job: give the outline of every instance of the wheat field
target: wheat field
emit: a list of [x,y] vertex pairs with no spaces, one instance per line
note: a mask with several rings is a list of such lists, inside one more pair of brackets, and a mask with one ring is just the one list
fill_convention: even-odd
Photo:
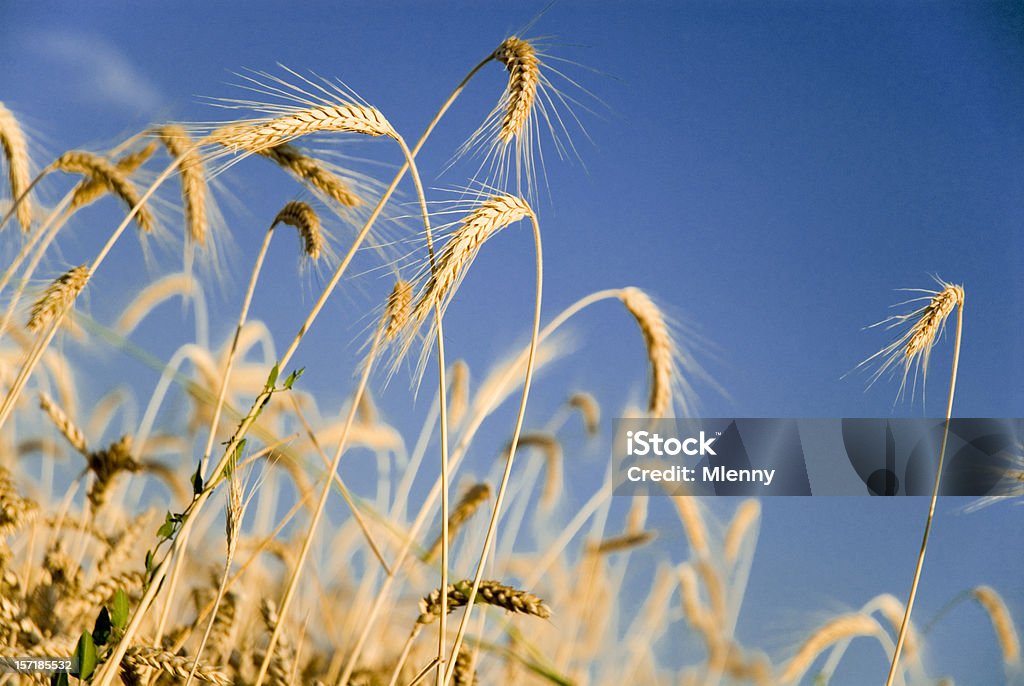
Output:
[[[282,51],[250,69],[221,54],[230,82],[175,68],[189,95],[129,85],[122,121],[92,121],[88,107],[28,110],[25,86],[0,91],[2,273],[0,284],[0,660],[74,657],[75,675],[0,671],[0,683],[337,685],[490,684],[864,684],[1022,684],[1019,490],[968,513],[953,499],[842,499],[613,497],[608,460],[615,418],[895,413],[1010,416],[1020,407],[1019,391],[998,413],[979,385],[1002,375],[976,363],[995,310],[983,272],[929,252],[947,283],[885,256],[886,281],[848,290],[842,303],[792,302],[792,292],[815,290],[789,272],[734,301],[728,239],[687,218],[692,211],[718,228],[690,194],[648,200],[669,169],[673,184],[718,171],[706,157],[654,159],[647,108],[687,108],[653,88],[633,119],[620,108],[600,50],[577,51],[571,13],[557,5],[508,35],[495,28],[525,18],[522,9],[460,41],[434,46],[443,69],[420,63],[398,36],[359,39],[393,56],[387,63],[321,66],[300,39],[313,17],[281,18]],[[25,27],[53,60],[76,44],[66,28],[46,33]],[[758,229],[746,235],[756,262],[792,249]],[[885,313],[894,289],[909,283],[918,300]],[[615,170],[622,187],[594,189],[628,152],[635,168]],[[818,239],[855,251],[841,230],[817,226]],[[861,257],[825,256],[855,273]],[[843,344],[820,343],[841,322]],[[607,7],[607,27],[624,20]],[[548,22],[567,34],[548,38]]]

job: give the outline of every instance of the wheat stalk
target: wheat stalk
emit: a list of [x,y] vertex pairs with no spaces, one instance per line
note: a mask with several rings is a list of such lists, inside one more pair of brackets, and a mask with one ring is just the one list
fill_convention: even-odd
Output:
[[904,372],[901,391],[905,383],[907,372],[915,360],[920,361],[926,375],[930,352],[953,309],[957,309],[957,325],[942,441],[937,463],[933,489],[923,533],[921,546],[903,620],[897,638],[886,686],[892,686],[896,675],[901,652],[909,632],[911,615],[923,568],[924,561],[936,507],[944,464],[956,385],[963,326],[964,290],[959,286],[938,281],[944,288],[938,292],[932,292],[929,302],[915,313],[919,317],[912,326],[897,342],[903,344]]
[[182,184],[182,197],[186,221],[189,231],[189,238],[195,243],[201,245],[205,244],[209,225],[206,208],[207,202],[207,186],[203,162],[197,147],[183,127],[176,125],[165,125],[155,131],[172,157],[180,160],[179,166]]
[[16,215],[23,232],[27,232],[31,228],[32,214],[32,207],[28,197],[22,197],[27,191],[30,185],[29,159],[25,137],[14,114],[0,102],[0,142],[8,167],[8,174],[13,202],[18,203]]

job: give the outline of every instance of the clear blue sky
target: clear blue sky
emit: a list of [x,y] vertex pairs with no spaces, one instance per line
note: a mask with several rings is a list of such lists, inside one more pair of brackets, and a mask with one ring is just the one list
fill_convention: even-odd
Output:
[[[1024,287],[1024,8],[1018,3],[696,2],[597,3],[565,1],[550,7],[530,33],[550,37],[548,52],[571,61],[558,66],[603,102],[567,87],[595,112],[577,111],[592,141],[573,130],[583,164],[547,160],[552,199],[540,203],[546,258],[545,312],[550,316],[589,291],[632,284],[646,289],[704,340],[701,362],[729,396],[697,383],[707,416],[881,416],[922,413],[922,403],[892,405],[896,384],[880,383],[865,392],[866,375],[842,375],[887,342],[884,332],[861,328],[886,316],[901,287],[930,287],[932,273],[966,287],[965,332],[955,412],[960,416],[1024,417]],[[470,67],[546,5],[531,0],[517,3],[296,3],[284,12],[282,3],[1,3],[0,12],[0,99],[26,120],[41,160],[71,147],[102,147],[155,119],[206,121],[227,116],[203,103],[202,96],[233,97],[239,69],[276,70],[276,63],[344,80],[413,139],[448,91]],[[926,505],[924,501],[778,499],[765,503],[764,527],[739,636],[777,649],[819,610],[859,604],[880,591],[906,594]],[[965,587],[989,582],[1004,592],[1018,619],[1024,616],[1022,507],[1002,506],[966,516],[949,502],[941,504],[918,611],[925,620]],[[476,370],[525,333],[531,306],[530,245],[524,233],[505,235],[482,253],[446,324],[451,355],[465,356]],[[608,303],[577,322],[581,351],[551,378],[550,387],[584,386],[604,398],[643,397],[644,365],[641,343],[625,313]],[[472,86],[421,157],[423,170],[439,169],[488,111],[505,83],[496,66]],[[959,683],[999,683],[994,646],[977,613],[958,611],[960,656],[934,654]],[[233,230],[241,254],[252,255],[266,219],[297,192],[293,186],[271,188],[254,199],[224,176],[224,183],[247,204]],[[285,345],[295,327],[294,310],[275,305],[277,297],[309,301],[318,289],[315,274],[287,294],[267,292],[257,308]],[[950,335],[933,356],[927,411],[941,413],[952,343]],[[350,323],[365,308],[366,298],[352,296],[331,311]],[[310,339],[309,356],[339,345],[337,331]],[[445,189],[465,182],[452,171],[427,183]],[[374,299],[388,287],[370,275],[359,282]],[[654,556],[683,541],[668,534],[659,539]],[[849,680],[878,677],[874,668]]]

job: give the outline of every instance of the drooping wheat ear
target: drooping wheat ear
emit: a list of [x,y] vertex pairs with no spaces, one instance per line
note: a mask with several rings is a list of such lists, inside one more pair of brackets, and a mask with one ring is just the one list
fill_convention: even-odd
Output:
[[599,432],[601,409],[596,399],[592,394],[584,392],[578,392],[569,397],[568,406],[573,409],[579,411],[583,419],[585,429],[588,435],[593,436]]
[[385,325],[384,336],[386,340],[393,341],[409,321],[413,292],[412,284],[399,278],[395,284],[387,300],[384,317]]
[[319,132],[346,132],[377,136],[397,137],[397,133],[379,110],[369,106],[352,103],[330,104],[295,110],[274,118],[231,124],[213,133],[212,140],[232,150],[256,153],[288,142],[302,136]]
[[836,618],[823,625],[803,643],[794,656],[783,668],[778,679],[779,684],[797,683],[821,653],[830,646],[839,641],[858,637],[877,636],[882,632],[876,620],[861,613],[850,613]]
[[[80,174],[100,180],[112,193],[116,195],[131,209],[140,204],[140,196],[123,171],[102,157],[83,151],[70,151],[63,154],[50,165],[53,169],[67,173]],[[153,232],[155,222],[147,205],[141,205],[135,217],[135,221],[143,232]]]
[[644,337],[651,371],[651,383],[648,406],[648,413],[655,418],[666,417],[671,409],[673,380],[675,347],[667,324],[662,312],[646,293],[634,287],[629,287],[620,290],[620,299],[636,320]]
[[995,632],[1003,655],[1004,663],[1008,666],[1015,666],[1019,664],[1021,657],[1021,649],[1018,634],[1011,616],[1001,596],[992,588],[988,586],[979,586],[971,590],[971,595],[988,614]]
[[[476,602],[503,608],[509,612],[527,614],[546,619],[551,616],[551,610],[541,599],[527,592],[504,585],[496,581],[482,580],[479,587]],[[441,610],[440,590],[436,589],[420,601],[420,614],[417,620],[418,624],[429,624],[439,618]],[[447,607],[449,613],[466,604],[473,584],[472,580],[464,580],[448,586],[448,600]]]
[[459,652],[454,665],[452,677],[452,682],[454,686],[476,686],[479,684],[472,653],[467,650],[463,647]]
[[451,298],[482,245],[491,237],[510,224],[533,215],[532,211],[523,199],[507,195],[500,195],[487,198],[472,212],[465,217],[441,251],[413,310],[413,318],[418,322],[424,322],[438,303],[443,308]]
[[[89,205],[112,190],[104,182],[103,178],[90,177],[80,183],[75,190],[70,207],[75,210]],[[151,157],[157,147],[155,142],[151,142],[144,147],[136,151],[126,153],[115,162],[115,166],[126,175],[130,176],[135,171]]]
[[[32,182],[29,167],[29,160],[25,138],[20,126],[14,115],[0,101],[0,145],[3,149],[8,168],[8,174],[13,202],[17,202]],[[23,231],[27,232],[31,228],[32,206],[28,197],[22,199],[17,208],[16,217]]]
[[[187,679],[195,661],[164,651],[142,646],[133,646],[127,649],[122,665],[122,671],[126,666],[130,669],[143,669],[150,668],[181,679]],[[200,665],[195,671],[194,678],[200,681],[214,684],[218,686],[230,686],[233,682],[228,676],[219,671],[212,668]]]
[[42,330],[67,308],[69,308],[88,281],[90,274],[89,268],[85,265],[81,265],[66,272],[50,284],[39,299],[32,306],[27,326],[29,331],[36,333]]
[[724,546],[724,554],[727,564],[731,565],[735,563],[739,555],[740,549],[748,534],[760,519],[761,511],[760,503],[753,499],[747,499],[739,506],[727,531]]
[[[37,513],[38,507],[34,502],[20,496],[8,471],[0,466],[0,541],[6,536],[17,531],[31,522]],[[0,579],[0,589],[4,584]],[[0,545],[1,552],[4,545]],[[0,571],[4,567],[0,565]]]
[[310,205],[301,201],[289,201],[280,211],[273,222],[272,226],[282,223],[295,227],[303,240],[304,246],[304,253],[314,261],[320,258],[323,242],[319,217]]
[[284,143],[258,152],[301,180],[307,182],[314,188],[345,207],[357,207],[364,203],[362,199],[340,178],[329,171],[315,159],[302,153],[292,145]]
[[590,545],[590,551],[595,554],[600,555],[604,555],[633,549],[647,544],[654,540],[657,536],[656,531],[641,531],[634,533],[629,533],[618,536],[607,538],[598,543]]
[[949,315],[957,305],[963,303],[964,295],[962,288],[948,283],[943,290],[937,293],[923,309],[920,319],[914,325],[910,332],[910,336],[906,346],[905,355],[908,359],[923,354],[935,344],[937,337]]
[[[895,632],[899,632],[905,613],[905,605],[891,594],[885,593],[879,595],[872,599],[862,608],[862,612],[867,612],[872,608],[876,608],[884,619],[890,624]],[[906,635],[904,650],[909,658],[913,657],[917,652],[919,642],[918,633],[913,625],[909,623]]]
[[176,159],[181,158],[179,166],[182,186],[182,196],[185,216],[190,238],[194,243],[201,245],[205,244],[208,228],[208,219],[206,210],[207,198],[207,187],[203,162],[198,149],[184,128],[178,125],[166,125],[157,129],[156,133],[172,157]]
[[237,472],[237,464],[232,463],[228,480],[227,499],[225,507],[225,528],[227,544],[227,553],[226,564],[230,565],[235,553],[240,536],[243,513],[243,496],[241,480]]
[[87,493],[87,497],[95,513],[106,501],[106,493],[114,478],[122,472],[136,473],[142,470],[143,465],[135,459],[131,452],[132,436],[126,435],[105,449],[91,452],[88,456],[88,468],[94,474],[95,478]]
[[89,453],[86,440],[82,431],[52,399],[47,393],[41,392],[39,396],[40,407],[48,416],[67,441],[80,453],[86,457]]
[[[540,450],[545,455],[546,471],[546,477],[540,500],[541,509],[551,509],[561,489],[563,453],[561,444],[553,434],[542,432],[525,432],[519,438],[516,449],[533,448]],[[508,446],[506,451],[512,447]]]
[[[472,517],[484,503],[490,499],[492,492],[491,486],[487,483],[483,482],[471,485],[463,494],[448,517],[449,540],[454,539],[462,525]],[[427,562],[433,560],[440,551],[442,544],[442,537],[439,535],[423,558]]]
[[494,58],[506,66],[509,73],[509,79],[505,95],[506,109],[499,132],[499,139],[507,145],[514,137],[520,135],[529,118],[536,99],[540,76],[540,65],[534,47],[525,40],[513,36],[504,40],[494,53]]
[[[288,686],[291,682],[291,676],[294,664],[294,652],[285,634],[281,632],[274,654],[271,659],[268,670],[269,683],[275,686]],[[260,607],[260,611],[266,627],[269,632],[273,633],[280,622],[280,617],[275,603],[268,599],[262,599]]]

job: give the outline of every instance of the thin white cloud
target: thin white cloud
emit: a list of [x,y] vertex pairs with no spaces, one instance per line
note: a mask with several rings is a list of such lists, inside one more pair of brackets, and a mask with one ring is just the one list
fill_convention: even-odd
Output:
[[37,32],[25,41],[25,48],[52,63],[58,69],[53,75],[65,81],[62,85],[75,97],[89,104],[106,104],[111,107],[129,109],[141,114],[152,114],[162,106],[163,100],[159,90],[119,48],[103,36],[61,30]]

